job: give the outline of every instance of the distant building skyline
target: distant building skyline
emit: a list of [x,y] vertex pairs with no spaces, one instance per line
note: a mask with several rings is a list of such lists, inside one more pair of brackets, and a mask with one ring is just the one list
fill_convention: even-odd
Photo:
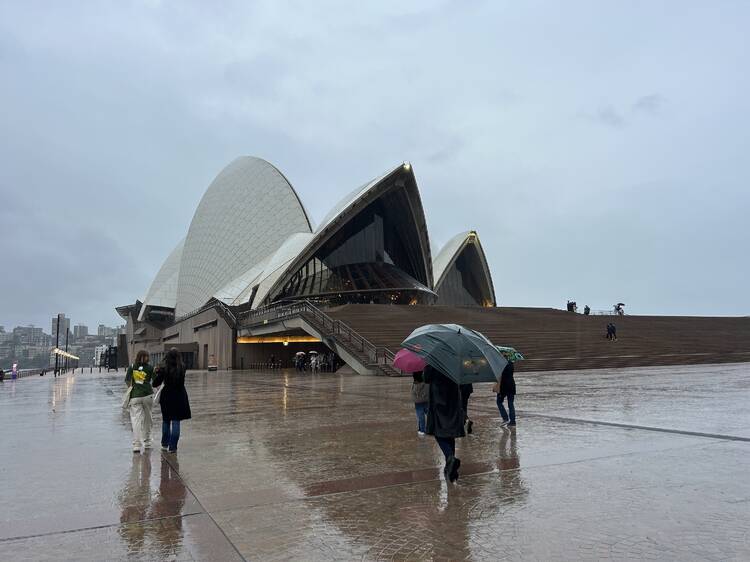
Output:
[[51,318],[51,334],[54,339],[57,335],[59,326],[60,338],[63,342],[66,333],[70,328],[70,319],[66,317],[65,313],[57,313],[59,314]]

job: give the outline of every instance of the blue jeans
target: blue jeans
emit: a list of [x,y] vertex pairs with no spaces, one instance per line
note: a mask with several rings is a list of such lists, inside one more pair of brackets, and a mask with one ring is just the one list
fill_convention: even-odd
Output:
[[171,451],[177,450],[177,445],[180,435],[180,420],[173,420],[171,421],[163,421],[162,426],[162,431],[161,446],[166,447]]
[[[504,397],[498,393],[496,401],[501,416],[504,421],[510,421],[510,425],[511,424],[515,425],[516,421],[515,415],[514,400],[514,395],[508,395]],[[509,414],[504,408],[503,403],[504,398],[507,398]]]
[[450,456],[455,456],[455,438],[451,438],[439,437],[436,436],[435,438],[440,448],[444,455],[446,462]]
[[428,402],[424,402],[422,403],[415,403],[415,407],[416,415],[418,423],[418,431],[424,433],[426,430],[426,419],[428,404]]

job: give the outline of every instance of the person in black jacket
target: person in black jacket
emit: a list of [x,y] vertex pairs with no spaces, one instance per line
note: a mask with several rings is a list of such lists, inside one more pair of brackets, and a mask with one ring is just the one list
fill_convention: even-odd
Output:
[[[516,426],[516,421],[514,403],[514,399],[516,392],[516,387],[514,377],[514,363],[509,360],[501,375],[496,401],[501,416],[503,420],[503,425]],[[507,398],[508,406],[508,411],[507,413],[502,402]]]
[[458,479],[458,471],[461,460],[455,457],[455,438],[465,437],[464,426],[465,414],[463,409],[459,385],[438,370],[428,364],[423,372],[423,381],[429,385],[429,400],[426,433],[434,436],[445,458],[444,476],[452,483]]
[[162,450],[175,454],[180,434],[180,422],[191,418],[191,411],[188,396],[185,387],[185,368],[181,359],[181,355],[177,349],[173,348],[166,354],[163,364],[157,370],[153,386],[156,387],[165,384],[160,396],[160,404],[163,418],[161,446]]
[[462,407],[465,415],[466,433],[471,434],[473,431],[473,422],[468,415],[468,409],[469,401],[470,397],[473,392],[473,384],[461,384],[459,386],[461,394],[462,403]]

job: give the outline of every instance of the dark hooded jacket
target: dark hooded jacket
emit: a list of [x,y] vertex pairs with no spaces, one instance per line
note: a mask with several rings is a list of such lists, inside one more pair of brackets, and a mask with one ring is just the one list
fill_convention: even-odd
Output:
[[516,386],[514,378],[514,365],[512,361],[508,361],[507,364],[502,373],[499,388],[499,394],[502,396],[515,396],[516,392]]
[[185,369],[183,368],[177,372],[168,374],[166,366],[157,370],[153,385],[157,387],[163,384],[165,385],[163,389],[159,400],[162,413],[163,421],[184,420],[191,418],[191,411],[188,396],[185,387]]
[[428,365],[424,371],[424,381],[429,384],[429,400],[426,429],[426,433],[438,437],[461,437],[465,436],[464,426],[465,418],[459,387],[456,383],[439,371]]

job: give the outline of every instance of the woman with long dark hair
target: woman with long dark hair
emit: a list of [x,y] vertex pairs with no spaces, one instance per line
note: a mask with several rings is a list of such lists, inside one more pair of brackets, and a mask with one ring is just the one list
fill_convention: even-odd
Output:
[[180,352],[173,347],[167,353],[162,364],[157,370],[154,382],[154,387],[164,386],[160,396],[160,405],[162,413],[162,430],[161,449],[170,453],[175,453],[180,435],[180,422],[191,418],[191,413],[188,395],[185,388],[185,368],[182,361]]

